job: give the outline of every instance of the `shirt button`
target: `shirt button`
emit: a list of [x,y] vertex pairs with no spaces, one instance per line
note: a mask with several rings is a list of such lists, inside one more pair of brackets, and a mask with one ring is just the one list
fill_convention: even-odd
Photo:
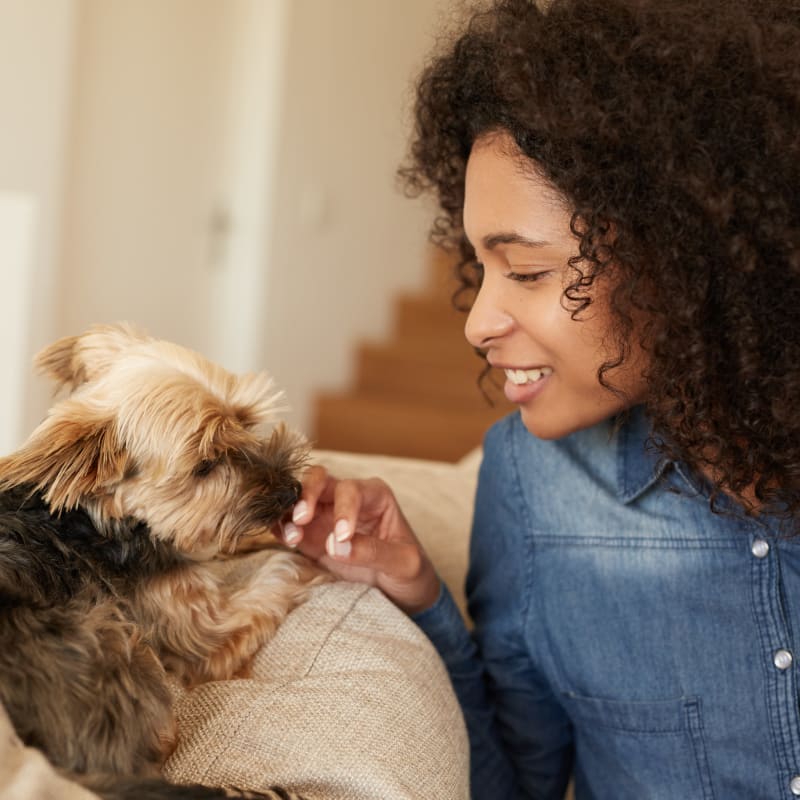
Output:
[[799,775],[792,778],[790,782],[790,789],[793,795],[800,796],[800,775]]
[[770,547],[768,542],[763,539],[756,538],[751,545],[751,551],[754,557],[761,559],[768,555]]
[[[773,660],[774,666],[778,669],[783,671],[789,668],[793,661],[793,656],[787,649],[779,649],[774,653]],[[798,788],[800,788],[800,775],[797,779],[798,783]]]

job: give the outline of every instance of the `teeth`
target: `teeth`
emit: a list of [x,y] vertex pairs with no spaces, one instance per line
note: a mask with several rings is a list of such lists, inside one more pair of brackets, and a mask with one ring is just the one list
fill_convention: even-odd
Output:
[[517,385],[522,385],[529,382],[535,382],[546,376],[552,374],[552,369],[548,367],[543,367],[539,369],[522,370],[520,369],[505,369],[504,371],[507,378],[513,383]]

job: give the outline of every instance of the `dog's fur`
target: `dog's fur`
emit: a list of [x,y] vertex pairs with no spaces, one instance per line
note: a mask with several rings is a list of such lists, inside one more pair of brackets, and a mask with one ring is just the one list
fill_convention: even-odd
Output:
[[[269,533],[299,497],[298,475],[308,454],[304,439],[277,423],[280,396],[263,373],[237,377],[178,345],[152,339],[126,325],[96,326],[83,335],[60,340],[39,354],[36,364],[68,391],[19,451],[0,459],[0,697],[24,743],[40,748],[55,765],[108,798],[227,797],[227,792],[196,788],[196,796],[153,777],[141,781],[131,776],[155,776],[177,741],[166,675],[170,671],[188,685],[240,675],[291,608],[304,600],[311,586],[330,577],[298,554],[277,546]],[[254,546],[274,548],[243,585],[228,586],[223,562]]]

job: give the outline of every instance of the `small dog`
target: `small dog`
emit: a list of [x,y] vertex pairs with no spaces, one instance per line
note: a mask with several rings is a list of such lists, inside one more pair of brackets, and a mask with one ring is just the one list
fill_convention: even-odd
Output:
[[[237,377],[180,346],[148,337],[126,325],[96,326],[80,336],[61,339],[36,356],[37,366],[68,390],[19,451],[0,459],[0,696],[22,741],[43,751],[54,765],[106,798],[290,797],[282,788],[265,794],[169,785],[156,775],[177,742],[166,672],[190,685],[244,674],[257,649],[267,641],[290,610],[306,598],[311,586],[332,578],[301,555],[282,548],[268,534],[300,497],[298,475],[309,454],[305,440],[276,421],[281,396],[263,373]],[[226,560],[254,547],[272,549],[242,585],[226,583]]]

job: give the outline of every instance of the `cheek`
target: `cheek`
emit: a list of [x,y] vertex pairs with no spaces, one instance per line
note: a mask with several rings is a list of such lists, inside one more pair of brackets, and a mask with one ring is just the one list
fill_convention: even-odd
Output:
[[564,376],[569,374],[573,379],[596,373],[596,368],[604,360],[601,334],[596,327],[588,321],[573,320],[569,311],[560,305],[560,300],[532,303],[527,307],[525,327],[529,335],[543,351],[542,356]]
[[[620,400],[600,384],[598,374],[602,366],[609,362],[614,363],[620,355],[617,343],[609,333],[606,325],[587,320],[585,327],[575,326],[578,331],[571,344],[570,373],[588,389],[592,389],[597,396],[598,401],[612,405],[619,404]],[[604,372],[604,380],[609,384],[627,396],[628,400],[624,405],[630,405],[643,401],[646,391],[646,384],[643,374],[646,367],[646,360],[640,348],[636,345],[625,357],[623,363]]]
[[564,348],[559,344],[573,337],[572,324],[568,313],[560,306],[560,293],[544,291],[518,291],[509,306],[511,313],[519,326],[525,330],[529,337],[551,352],[556,353]]

